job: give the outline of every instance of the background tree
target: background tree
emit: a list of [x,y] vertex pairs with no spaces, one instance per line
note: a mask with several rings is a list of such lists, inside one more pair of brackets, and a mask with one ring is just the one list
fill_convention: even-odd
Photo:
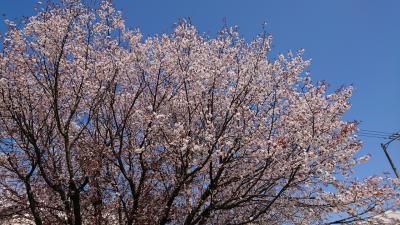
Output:
[[301,52],[278,56],[275,60],[267,58],[272,38],[264,33],[246,43],[239,35],[236,28],[223,27],[215,39],[199,34],[192,24],[185,21],[178,23],[172,33],[144,38],[139,31],[126,29],[121,13],[115,10],[108,1],[92,6],[76,0],[65,0],[58,4],[50,3],[20,27],[8,21],[8,32],[4,35],[0,63],[0,219],[25,218],[37,224],[263,224],[318,224],[351,223],[366,220],[398,204],[397,179],[374,177],[358,180],[351,178],[351,168],[368,157],[357,159],[353,157],[361,145],[354,134],[358,123],[342,121],[342,116],[349,107],[348,99],[351,94],[351,87],[344,87],[333,93],[327,94],[325,82],[312,83],[303,73],[309,62],[303,59]]

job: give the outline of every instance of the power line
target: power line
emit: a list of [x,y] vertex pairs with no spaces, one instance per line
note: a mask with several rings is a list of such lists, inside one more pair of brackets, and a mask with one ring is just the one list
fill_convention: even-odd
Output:
[[360,132],[371,133],[381,134],[386,135],[390,135],[394,133],[392,132],[387,132],[372,130],[364,129],[360,129]]
[[363,133],[360,132],[356,134],[359,136],[366,137],[371,137],[384,139],[388,139],[389,135],[377,135],[375,134]]
[[384,137],[375,136],[363,135],[359,135],[357,136],[369,138],[385,139],[389,139],[390,138]]
[[356,133],[359,135],[372,136],[377,137],[386,138],[390,137],[390,133],[389,135],[379,135],[367,133]]
[[394,173],[397,178],[400,176],[394,163],[388,151],[388,147],[392,142],[396,141],[400,141],[400,132],[387,132],[372,130],[364,129],[360,129],[357,133],[358,136],[363,137],[369,138],[386,139],[386,143],[382,143],[381,146],[382,149]]
[[385,136],[386,137],[391,135],[392,134],[394,133],[385,134],[373,133],[361,131],[357,132],[360,134],[366,134],[378,136]]
[[400,140],[398,138],[399,133],[392,132],[388,132],[372,130],[364,129],[360,129],[357,133],[358,136],[368,138],[384,139],[389,140],[394,140],[392,141],[398,140],[396,141]]

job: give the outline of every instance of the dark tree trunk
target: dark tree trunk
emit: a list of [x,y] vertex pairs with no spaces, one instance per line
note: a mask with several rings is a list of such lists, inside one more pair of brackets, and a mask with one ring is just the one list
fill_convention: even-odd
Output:
[[34,218],[35,224],[37,225],[41,225],[43,224],[42,220],[38,211],[37,205],[33,194],[31,186],[29,182],[30,181],[25,181],[25,185],[28,199],[29,205],[30,210]]

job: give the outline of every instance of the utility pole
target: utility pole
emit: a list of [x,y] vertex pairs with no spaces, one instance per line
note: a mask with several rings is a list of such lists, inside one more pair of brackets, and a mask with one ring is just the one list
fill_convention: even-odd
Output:
[[382,142],[381,147],[385,154],[393,170],[393,171],[397,178],[400,178],[394,163],[393,162],[387,150],[389,144],[396,140],[400,140],[400,133],[395,133],[388,138],[391,140],[384,144]]

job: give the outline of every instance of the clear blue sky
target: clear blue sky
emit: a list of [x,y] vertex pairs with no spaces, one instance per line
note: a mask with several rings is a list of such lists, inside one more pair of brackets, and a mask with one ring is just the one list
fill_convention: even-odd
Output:
[[[352,108],[344,118],[361,120],[361,129],[394,132],[400,130],[400,0],[386,0],[382,1],[374,0],[300,0],[207,0],[198,1],[190,0],[114,0],[116,7],[124,12],[129,27],[138,27],[147,35],[171,31],[172,26],[180,18],[190,17],[199,30],[214,35],[223,23],[225,17],[229,25],[238,25],[243,36],[249,40],[261,31],[261,25],[265,20],[268,24],[267,29],[274,37],[274,52],[285,52],[302,48],[306,49],[306,57],[312,59],[313,63],[309,69],[314,80],[326,80],[332,85],[332,89],[337,88],[344,84],[353,84],[355,88],[354,94],[351,100]],[[372,153],[372,161],[357,169],[357,175],[363,176],[374,173],[380,173],[391,170],[382,151],[379,146],[385,140],[373,138],[362,137],[364,144],[361,153]],[[5,14],[9,19],[32,15],[34,0],[0,0],[0,14]],[[400,168],[400,141],[391,145],[389,149],[396,163]],[[4,31],[4,25],[0,24],[0,30]]]

